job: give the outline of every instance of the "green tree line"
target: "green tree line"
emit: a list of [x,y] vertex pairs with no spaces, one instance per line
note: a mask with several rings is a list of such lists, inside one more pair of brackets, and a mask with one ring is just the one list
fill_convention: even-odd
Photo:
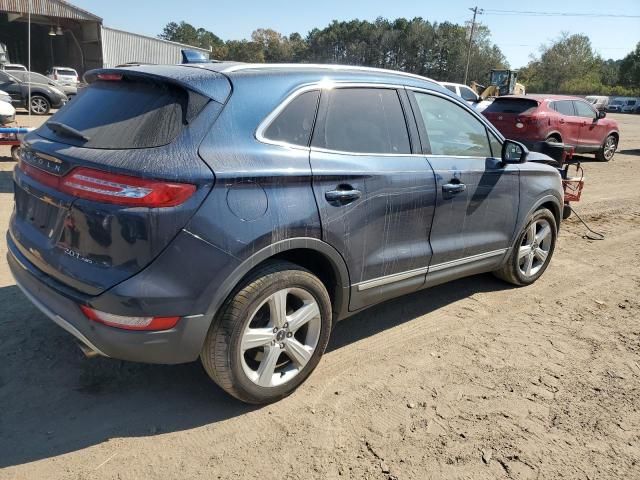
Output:
[[[448,22],[433,23],[418,17],[411,19],[400,18],[393,20],[379,18],[372,22],[360,20],[334,21],[323,29],[315,28],[304,37],[298,33],[285,36],[272,29],[258,29],[253,32],[250,40],[234,40],[224,41],[212,33],[202,28],[196,28],[185,22],[167,24],[159,37],[165,39],[211,49],[211,59],[250,62],[282,62],[333,63],[379,67],[405,71],[444,81],[463,82],[469,35],[468,27]],[[508,67],[505,57],[499,48],[491,42],[491,36],[488,28],[481,26],[475,31],[468,78],[484,83],[491,69]]]
[[596,94],[618,96],[640,96],[640,41],[634,50],[621,60],[605,60],[593,50],[590,40],[587,36],[579,34],[570,35],[565,33],[549,45],[541,46],[540,57],[533,57],[527,66],[520,70],[519,80],[526,85],[528,92],[579,94]]
[[[251,62],[333,63],[395,69],[426,76],[440,81],[463,82],[468,44],[469,26],[445,22],[433,22],[418,17],[411,19],[400,18],[393,20],[379,18],[372,22],[360,20],[336,21],[321,29],[315,28],[304,37],[297,32],[286,36],[272,29],[256,29],[249,40],[223,40],[205,28],[197,28],[183,21],[168,23],[159,37],[165,39],[210,49],[212,59]],[[562,34],[557,40],[548,45],[541,46],[540,55],[532,58],[528,65],[521,70],[519,80],[531,92],[578,94],[640,95],[640,44],[622,60],[605,60],[595,53],[587,36]],[[486,83],[490,70],[509,66],[500,48],[491,41],[491,32],[485,25],[479,25],[476,29],[472,45],[468,79]]]

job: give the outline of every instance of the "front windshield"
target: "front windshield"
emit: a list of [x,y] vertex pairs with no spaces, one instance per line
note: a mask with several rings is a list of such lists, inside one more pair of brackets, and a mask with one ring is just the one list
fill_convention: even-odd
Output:
[[17,83],[21,82],[20,81],[19,79],[9,73],[9,71],[5,70],[3,70],[2,73],[4,73],[8,78],[8,79]]
[[499,72],[495,71],[497,72],[493,72],[492,84],[496,85],[504,85],[508,83],[508,73],[503,71]]

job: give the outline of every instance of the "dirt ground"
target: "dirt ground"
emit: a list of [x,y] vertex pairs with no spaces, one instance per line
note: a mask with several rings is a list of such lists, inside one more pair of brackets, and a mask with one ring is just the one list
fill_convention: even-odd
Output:
[[[469,278],[386,303],[339,324],[321,364],[307,382],[289,398],[268,407],[254,408],[236,402],[211,383],[198,363],[179,366],[155,366],[120,362],[102,358],[85,360],[69,335],[33,308],[13,283],[4,259],[0,265],[0,479],[193,479],[197,478],[326,479],[639,479],[640,467],[640,115],[610,115],[620,122],[622,139],[619,152],[609,165],[583,157],[588,184],[577,210],[593,228],[606,234],[604,242],[582,239],[585,229],[574,217],[563,223],[558,246],[549,270],[533,287],[513,288],[487,275]],[[11,163],[5,148],[0,151],[0,230],[5,231],[12,206]],[[3,240],[0,255],[7,249]]]

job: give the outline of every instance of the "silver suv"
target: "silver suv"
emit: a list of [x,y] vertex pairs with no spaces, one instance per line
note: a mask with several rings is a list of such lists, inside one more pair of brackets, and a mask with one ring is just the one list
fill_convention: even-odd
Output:
[[79,81],[79,77],[77,71],[71,68],[67,67],[61,67],[55,66],[48,70],[46,76],[51,79],[56,81],[62,85],[68,85],[72,86],[77,87]]

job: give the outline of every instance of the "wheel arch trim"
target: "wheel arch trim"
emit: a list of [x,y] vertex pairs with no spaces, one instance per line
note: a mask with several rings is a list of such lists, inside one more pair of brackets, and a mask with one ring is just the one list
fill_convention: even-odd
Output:
[[559,137],[562,143],[563,141],[563,137],[559,130],[552,130],[548,132],[545,138],[547,138],[553,136]]
[[538,199],[529,210],[523,218],[520,226],[520,230],[523,227],[529,217],[542,206],[549,203],[553,204],[555,208],[552,212],[556,221],[556,226],[559,231],[560,222],[562,217],[562,213],[563,203],[557,196],[551,193],[548,193]]
[[340,317],[348,310],[350,281],[346,262],[336,249],[322,240],[315,238],[298,237],[280,241],[267,246],[257,251],[237,266],[224,283],[217,291],[208,308],[207,314],[213,318],[224,302],[247,274],[262,263],[278,255],[291,250],[298,250],[302,249],[312,250],[323,256],[329,263],[333,269],[335,277],[339,283],[336,287],[336,297],[334,303],[335,310],[334,315]]

